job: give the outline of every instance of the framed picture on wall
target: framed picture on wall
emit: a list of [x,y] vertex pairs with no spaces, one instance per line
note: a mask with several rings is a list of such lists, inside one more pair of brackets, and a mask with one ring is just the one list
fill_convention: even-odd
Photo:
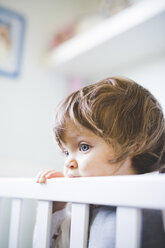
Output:
[[24,41],[25,25],[25,20],[23,16],[13,11],[6,8],[0,6],[0,76],[16,77],[19,75],[22,61],[23,45]]

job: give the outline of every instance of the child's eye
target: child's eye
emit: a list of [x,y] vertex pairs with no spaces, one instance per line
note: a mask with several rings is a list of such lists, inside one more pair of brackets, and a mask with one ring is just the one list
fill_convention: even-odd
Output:
[[68,151],[64,151],[65,156],[68,157],[69,156],[69,152]]
[[85,151],[89,150],[90,146],[86,144],[81,144],[80,147],[80,151]]

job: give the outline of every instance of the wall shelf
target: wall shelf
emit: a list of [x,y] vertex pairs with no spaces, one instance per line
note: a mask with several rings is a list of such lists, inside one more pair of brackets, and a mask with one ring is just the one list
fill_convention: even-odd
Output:
[[160,54],[165,53],[165,0],[145,0],[147,1],[142,1],[129,7],[112,17],[107,19],[98,25],[88,30],[65,42],[51,52],[48,59],[49,63],[56,71],[66,75],[80,75],[78,76],[91,79],[94,77],[100,77],[103,75],[112,73],[127,66],[138,63],[143,60],[151,58]]

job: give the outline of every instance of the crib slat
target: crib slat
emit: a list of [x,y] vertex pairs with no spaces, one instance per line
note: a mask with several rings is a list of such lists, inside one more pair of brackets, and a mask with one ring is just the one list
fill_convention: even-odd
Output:
[[21,199],[15,199],[13,200],[12,201],[11,215],[10,224],[9,241],[9,248],[17,248],[21,245],[19,243],[20,241],[20,230],[21,222],[22,212],[23,200]]
[[116,237],[116,248],[121,248],[125,247],[130,248],[139,248],[140,246],[140,238],[141,218],[141,210],[139,209],[134,208],[118,207],[117,210]]
[[89,205],[87,204],[82,204],[72,203],[72,208],[71,225],[71,229],[70,244],[70,248],[74,248],[76,247],[81,248],[85,248],[87,247],[88,233],[89,214]]
[[35,247],[44,248],[49,248],[50,246],[50,230],[52,211],[52,202],[50,201],[40,201],[42,200],[38,201],[37,214],[36,218],[37,218],[38,227],[36,229],[36,234]]

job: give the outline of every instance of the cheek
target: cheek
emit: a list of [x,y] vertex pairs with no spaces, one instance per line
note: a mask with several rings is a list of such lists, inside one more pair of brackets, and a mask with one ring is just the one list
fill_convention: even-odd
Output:
[[96,163],[93,161],[89,159],[85,159],[79,163],[79,171],[86,174],[89,173],[95,169],[95,167]]

